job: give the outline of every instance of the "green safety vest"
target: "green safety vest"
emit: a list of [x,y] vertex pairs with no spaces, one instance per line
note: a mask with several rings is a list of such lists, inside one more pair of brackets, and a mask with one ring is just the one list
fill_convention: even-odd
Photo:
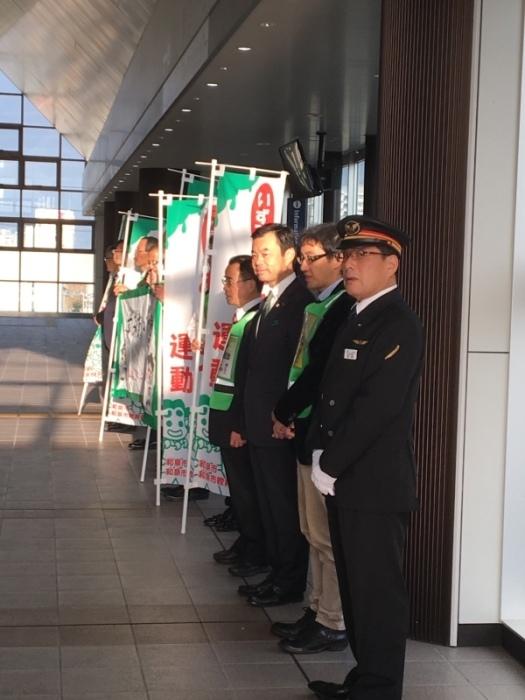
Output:
[[235,373],[241,341],[247,324],[256,314],[257,310],[249,310],[240,320],[232,324],[215,383],[210,399],[210,409],[225,411],[229,410],[233,401]]
[[[295,355],[290,369],[289,376],[288,387],[292,386],[302,373],[304,369],[309,363],[309,345],[317,330],[323,318],[331,306],[346,291],[342,289],[330,295],[322,301],[309,303],[305,308],[302,328]],[[311,412],[311,406],[307,406],[299,415],[298,418],[306,418]]]

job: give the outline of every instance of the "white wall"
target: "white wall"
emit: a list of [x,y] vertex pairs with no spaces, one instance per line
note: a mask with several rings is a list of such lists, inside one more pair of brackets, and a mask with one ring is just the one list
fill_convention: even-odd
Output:
[[506,437],[515,205],[521,78],[523,0],[480,0],[474,40],[473,104],[471,130],[471,172],[468,208],[472,217],[467,223],[468,240],[466,244],[462,374],[460,415],[461,447],[458,460],[456,527],[456,566],[457,620],[458,624],[497,623],[501,621],[500,606]]

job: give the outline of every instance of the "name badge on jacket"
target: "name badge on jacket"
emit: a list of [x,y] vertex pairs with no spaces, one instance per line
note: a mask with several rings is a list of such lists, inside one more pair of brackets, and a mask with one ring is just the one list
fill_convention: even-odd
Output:
[[357,349],[353,348],[345,348],[344,351],[344,355],[343,355],[345,360],[356,360],[358,352]]

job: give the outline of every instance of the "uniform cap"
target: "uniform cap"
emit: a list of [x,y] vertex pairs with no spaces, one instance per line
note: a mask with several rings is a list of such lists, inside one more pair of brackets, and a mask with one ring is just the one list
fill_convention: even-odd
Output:
[[355,215],[351,215],[344,218],[338,222],[337,227],[338,232],[341,238],[338,248],[342,250],[363,245],[374,245],[385,244],[393,249],[392,253],[400,256],[403,250],[408,244],[410,240],[407,234],[400,230],[384,222],[367,217]]

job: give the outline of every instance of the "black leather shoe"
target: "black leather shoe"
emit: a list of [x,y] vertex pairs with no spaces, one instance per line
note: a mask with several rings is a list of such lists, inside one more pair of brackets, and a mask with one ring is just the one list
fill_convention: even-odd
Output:
[[319,623],[315,622],[306,628],[296,637],[289,639],[282,639],[279,643],[279,648],[283,651],[294,654],[313,654],[328,651],[342,651],[348,644],[346,632],[331,629]]
[[227,508],[224,512],[205,518],[203,522],[206,526],[210,527],[214,527],[220,524],[224,520],[230,517],[231,512],[231,508]]
[[248,562],[242,562],[234,566],[230,566],[228,570],[231,575],[235,577],[247,578],[258,575],[263,574],[269,573],[270,569],[269,565],[256,564],[252,564]]
[[276,622],[272,624],[271,629],[272,634],[273,634],[284,639],[290,639],[295,637],[301,633],[315,621],[316,613],[309,607],[304,609],[305,611],[303,616],[295,622],[291,623]]
[[225,565],[230,565],[240,564],[242,561],[240,554],[234,549],[230,549],[225,550],[221,550],[213,554],[213,558],[217,563]]
[[144,450],[145,448],[145,439],[140,438],[142,439],[137,439],[128,444],[128,449],[133,450],[131,451],[138,450]]
[[[161,487],[161,495],[168,500],[178,501],[183,499],[184,495],[184,485],[165,485]],[[192,501],[199,500],[204,500],[209,498],[209,490],[200,487],[196,487],[189,490],[188,500]]]
[[303,599],[303,592],[285,591],[276,586],[274,586],[266,592],[249,596],[247,599],[248,604],[255,607],[272,607],[292,603],[301,602]]
[[238,587],[238,594],[245,597],[260,595],[269,591],[273,589],[273,581],[270,575],[264,580],[257,584],[243,584]]
[[352,684],[347,682],[340,684],[319,680],[308,682],[308,688],[313,691],[319,700],[343,700],[351,698],[351,692]]
[[216,523],[215,528],[216,532],[230,532],[239,530],[239,526],[237,521],[232,512],[230,515],[226,516]]

